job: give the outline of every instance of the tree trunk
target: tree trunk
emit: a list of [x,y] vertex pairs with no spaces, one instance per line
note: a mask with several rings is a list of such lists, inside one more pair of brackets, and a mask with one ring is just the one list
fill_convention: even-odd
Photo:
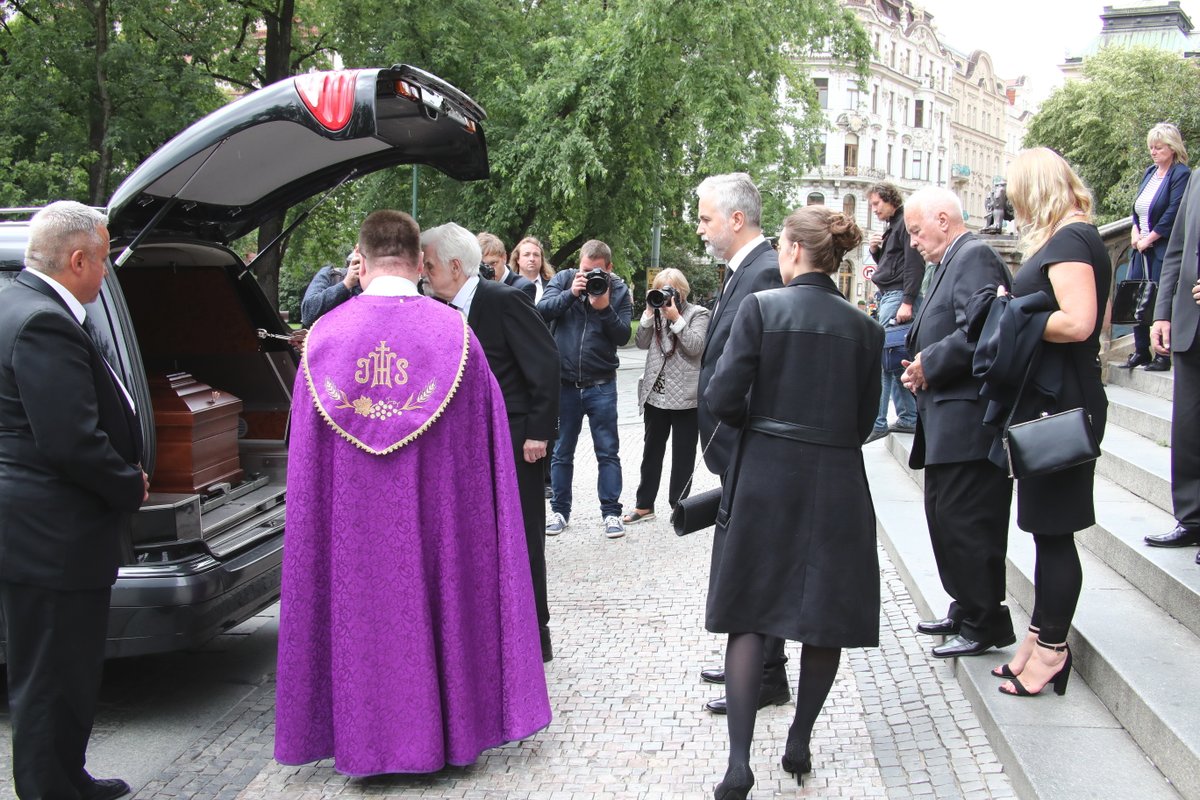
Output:
[[[292,76],[291,60],[293,25],[295,10],[294,0],[280,0],[275,14],[264,14],[264,24],[266,35],[264,46],[264,85],[269,85]],[[283,247],[281,246],[262,256],[254,271],[262,290],[273,307],[279,309],[279,273],[282,260]],[[281,232],[284,226],[284,214],[264,222],[258,233],[259,253]]]
[[90,104],[88,123],[88,147],[97,154],[97,159],[88,166],[88,202],[95,206],[104,206],[108,196],[108,181],[112,158],[111,148],[107,144],[107,133],[112,114],[112,101],[109,93],[106,61],[110,29],[108,0],[96,0],[85,3],[93,19],[93,30],[95,37],[94,60],[94,76],[96,88],[96,102]]
[[554,265],[555,269],[562,269],[565,259],[573,255],[579,250],[586,240],[584,234],[579,234],[561,245],[550,257],[550,262]]

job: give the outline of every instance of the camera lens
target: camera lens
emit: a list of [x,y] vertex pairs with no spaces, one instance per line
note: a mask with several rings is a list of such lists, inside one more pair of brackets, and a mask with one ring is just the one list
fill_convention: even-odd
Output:
[[648,292],[646,296],[646,301],[648,305],[654,308],[661,308],[667,303],[667,298],[664,292],[659,289],[653,289]]
[[593,296],[599,296],[605,294],[609,288],[609,280],[608,275],[603,269],[594,269],[587,273],[585,287],[586,293]]

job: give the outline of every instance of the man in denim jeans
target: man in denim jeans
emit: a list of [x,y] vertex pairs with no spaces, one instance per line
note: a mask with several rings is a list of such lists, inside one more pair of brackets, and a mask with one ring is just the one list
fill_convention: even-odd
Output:
[[[871,209],[884,225],[882,233],[872,233],[869,240],[870,253],[877,266],[872,278],[878,290],[877,297],[878,321],[884,325],[911,323],[918,306],[921,286],[925,271],[925,261],[912,246],[904,223],[903,200],[898,188],[889,183],[879,183],[870,188],[868,196]],[[910,433],[915,431],[917,414],[914,395],[902,386],[900,380],[903,370],[887,371],[883,371],[879,413],[867,442],[883,438],[889,431]],[[889,429],[888,422],[889,399],[896,404],[898,422]]]
[[[546,322],[552,326],[560,357],[562,387],[559,408],[559,434],[551,460],[552,510],[545,529],[547,535],[558,535],[568,526],[571,513],[574,453],[585,414],[588,419],[599,468],[597,487],[605,537],[618,538],[624,535],[620,499],[622,484],[617,425],[617,348],[630,340],[632,303],[628,288],[620,278],[612,274],[611,249],[600,240],[590,240],[581,247],[580,269],[558,272],[549,282],[537,307]],[[599,270],[605,281],[595,281],[595,290],[589,290],[589,273]]]

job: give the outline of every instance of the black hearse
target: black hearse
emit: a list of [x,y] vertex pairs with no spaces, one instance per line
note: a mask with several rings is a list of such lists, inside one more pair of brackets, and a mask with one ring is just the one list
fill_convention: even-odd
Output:
[[[482,110],[461,91],[417,68],[400,65],[389,68],[312,73],[288,79],[242,97],[187,128],[150,157],[117,189],[108,206],[113,265],[97,300],[88,307],[88,328],[142,411],[153,407],[148,376],[183,373],[243,402],[237,421],[237,450],[244,477],[193,493],[152,494],[135,518],[112,597],[108,649],[110,657],[164,652],[194,646],[252,616],[280,596],[287,461],[286,433],[298,358],[286,341],[258,336],[258,331],[289,333],[231,244],[276,214],[356,177],[394,165],[423,163],[462,181],[488,177]],[[31,208],[0,211],[0,290],[9,286],[22,266]],[[154,418],[143,411],[144,463],[153,480],[158,449]]]

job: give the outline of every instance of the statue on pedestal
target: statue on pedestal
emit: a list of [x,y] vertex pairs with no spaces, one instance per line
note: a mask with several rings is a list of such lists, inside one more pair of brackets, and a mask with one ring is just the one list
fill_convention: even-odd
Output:
[[1006,182],[1001,181],[996,183],[991,194],[985,199],[985,209],[988,213],[986,226],[982,228],[981,233],[988,234],[1003,234],[1004,221],[1014,219],[1014,212],[1012,204],[1008,201],[1006,191]]

